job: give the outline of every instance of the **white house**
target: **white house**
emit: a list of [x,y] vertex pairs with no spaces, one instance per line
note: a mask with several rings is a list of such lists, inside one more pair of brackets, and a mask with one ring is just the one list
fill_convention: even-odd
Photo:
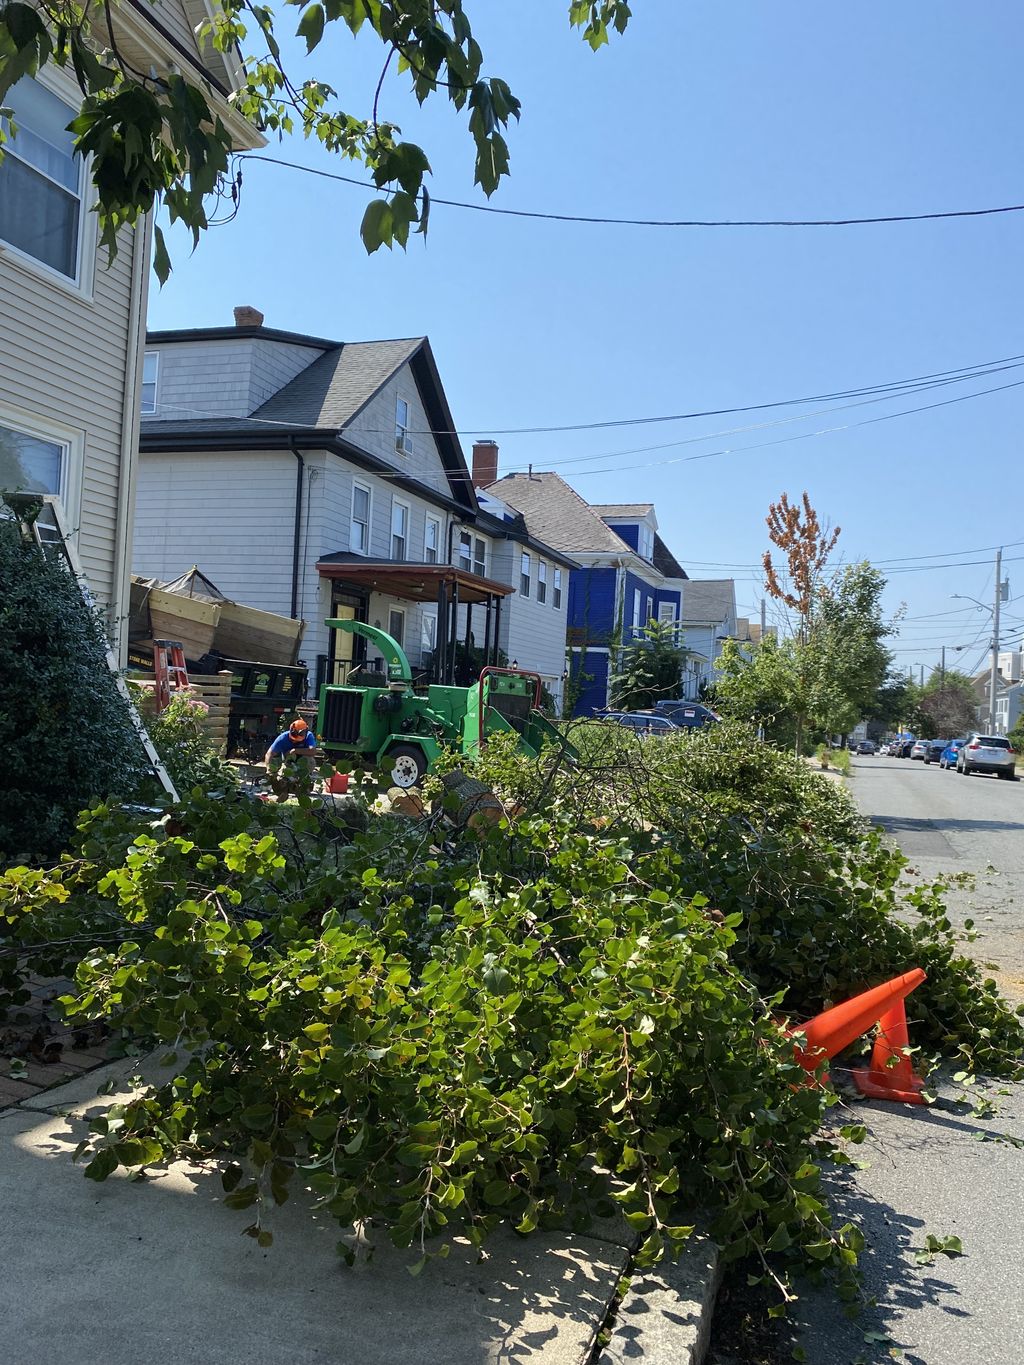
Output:
[[[108,268],[106,251],[99,252],[89,165],[76,156],[67,126],[79,108],[82,94],[70,74],[47,64],[36,78],[22,77],[3,100],[13,111],[17,133],[6,142],[0,169],[0,490],[54,492],[61,496],[94,597],[106,614],[112,640],[124,654],[144,325],[150,258],[150,220],[119,233],[117,257]],[[201,85],[240,148],[256,146],[262,139],[231,109],[227,98],[241,80],[233,57],[210,50],[201,55],[192,29],[209,16],[204,0],[162,0],[157,10],[143,3],[113,7],[109,15],[122,56],[142,70],[165,70],[172,65]]]
[[[535,539],[521,515],[497,501],[477,498],[427,338],[344,343],[266,327],[256,309],[239,308],[232,327],[151,333],[147,341],[133,568],[138,574],[167,579],[197,564],[225,594],[253,606],[306,620],[303,654],[315,683],[342,680],[353,663],[376,656],[346,632],[326,628],[325,619],[357,619],[384,629],[401,642],[414,668],[447,681],[468,671],[461,655],[467,645],[493,659],[501,648],[523,668],[536,670],[557,699],[564,665],[566,600],[555,581],[573,562]],[[530,592],[523,591],[526,561],[530,561]],[[480,459],[488,459],[489,443],[480,443]]]

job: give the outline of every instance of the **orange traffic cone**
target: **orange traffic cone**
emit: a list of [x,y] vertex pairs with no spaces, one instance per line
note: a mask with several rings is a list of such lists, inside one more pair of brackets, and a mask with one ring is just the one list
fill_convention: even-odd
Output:
[[819,1014],[798,1029],[790,1030],[791,1035],[804,1035],[804,1045],[797,1044],[797,1059],[807,1072],[815,1072],[822,1062],[835,1056],[882,1018],[894,1006],[926,979],[924,969],[916,968]]
[[859,1091],[866,1096],[915,1104],[925,1104],[922,1094],[924,1081],[914,1074],[907,1050],[909,1039],[904,1002],[901,997],[879,1021],[879,1033],[875,1042],[870,1067],[852,1071],[853,1079]]

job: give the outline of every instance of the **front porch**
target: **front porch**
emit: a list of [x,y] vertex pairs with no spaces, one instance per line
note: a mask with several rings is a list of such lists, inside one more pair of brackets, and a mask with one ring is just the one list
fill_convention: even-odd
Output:
[[[469,685],[485,665],[497,663],[503,599],[514,591],[511,587],[450,564],[374,561],[350,553],[340,552],[322,557],[315,566],[321,579],[331,583],[331,616],[372,623],[398,638],[423,684]],[[326,658],[318,669],[317,682],[345,683],[354,668],[372,666],[364,639],[331,630]],[[412,622],[419,627],[419,647],[411,637],[405,608],[390,603],[410,603],[419,609]]]

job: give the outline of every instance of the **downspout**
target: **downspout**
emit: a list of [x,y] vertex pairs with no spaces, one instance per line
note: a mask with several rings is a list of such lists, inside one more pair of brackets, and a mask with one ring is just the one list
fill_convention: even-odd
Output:
[[152,213],[134,233],[129,322],[125,363],[115,550],[112,584],[111,623],[115,656],[122,668],[127,660],[127,647],[131,561],[131,537],[133,528],[136,480],[141,412],[139,397],[144,350],[143,322],[147,309],[150,249],[152,232]]
[[291,589],[291,619],[299,620],[298,603],[298,591],[300,560],[300,540],[302,516],[302,505],[304,462],[296,444],[295,437],[289,437],[289,449],[297,460],[293,544],[292,584]]

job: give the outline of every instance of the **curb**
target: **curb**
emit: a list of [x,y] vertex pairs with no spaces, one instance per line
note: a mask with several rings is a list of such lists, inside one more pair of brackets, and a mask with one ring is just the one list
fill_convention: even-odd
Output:
[[688,1240],[679,1260],[634,1275],[616,1315],[609,1341],[596,1360],[594,1365],[630,1365],[638,1359],[648,1365],[702,1365],[709,1345],[712,1317],[723,1269],[717,1246],[706,1233],[696,1233]]

